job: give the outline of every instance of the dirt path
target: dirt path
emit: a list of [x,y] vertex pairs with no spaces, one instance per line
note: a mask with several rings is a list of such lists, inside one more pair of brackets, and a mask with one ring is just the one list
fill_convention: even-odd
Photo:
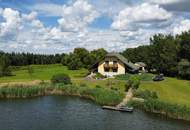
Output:
[[128,102],[129,101],[130,101],[133,96],[132,89],[131,87],[128,91],[127,93],[126,91],[126,95],[122,102],[115,107],[119,107],[126,106]]

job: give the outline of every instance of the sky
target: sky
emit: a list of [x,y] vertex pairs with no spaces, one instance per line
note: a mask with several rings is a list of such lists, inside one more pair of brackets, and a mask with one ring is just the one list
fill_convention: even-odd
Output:
[[67,53],[73,51],[74,48],[79,47],[83,47],[89,50],[103,48],[110,52],[113,51],[122,51],[126,49],[149,44],[149,39],[154,35],[159,33],[175,35],[190,30],[190,0],[0,0],[0,50],[7,52],[25,52],[49,54],[62,53]]

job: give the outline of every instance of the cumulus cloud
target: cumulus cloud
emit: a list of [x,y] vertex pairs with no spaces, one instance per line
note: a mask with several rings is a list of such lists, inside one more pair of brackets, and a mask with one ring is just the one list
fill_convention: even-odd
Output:
[[62,16],[62,7],[63,9],[62,5],[55,4],[51,3],[39,3],[37,4],[36,4],[27,8],[31,9],[29,10],[34,10],[41,13],[42,15],[47,16]]
[[176,3],[182,1],[186,1],[184,0],[146,0],[144,1],[149,2],[159,4],[167,4]]
[[173,29],[173,34],[180,34],[185,31],[189,31],[190,29],[190,20],[188,19],[184,19],[180,21],[178,22],[180,23],[175,23]]
[[20,13],[17,11],[10,8],[6,8],[0,12],[3,12],[1,13],[3,18],[4,18],[5,22],[0,23],[0,36],[11,35],[13,35],[14,32],[15,34],[17,30],[19,30],[21,22],[21,20]]
[[58,19],[58,22],[60,26],[63,30],[72,31],[78,31],[82,29],[83,29],[97,17],[99,16],[99,14],[92,5],[87,2],[88,1],[82,0],[78,0],[72,5],[68,6],[64,5],[63,8],[62,14],[62,18]]
[[30,21],[34,20],[34,18],[35,20],[37,16],[37,12],[33,11],[29,14],[23,14],[22,17],[27,20]]
[[[114,20],[114,21],[111,26],[112,26],[113,29],[124,30],[130,30],[135,28],[139,26],[143,23],[161,22],[167,20],[172,17],[172,14],[169,12],[168,12],[162,8],[159,7],[159,5],[155,5],[147,3],[143,3],[143,4],[136,6],[132,7],[128,7],[123,10],[119,12],[119,14]],[[144,25],[146,25],[145,23]]]

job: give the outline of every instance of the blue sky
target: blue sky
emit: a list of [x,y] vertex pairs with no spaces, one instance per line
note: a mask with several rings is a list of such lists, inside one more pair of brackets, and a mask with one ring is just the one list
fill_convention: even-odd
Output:
[[121,51],[127,48],[140,46],[149,44],[150,37],[157,33],[170,34],[174,35],[179,34],[184,31],[188,31],[190,28],[190,9],[188,6],[190,2],[189,0],[0,0],[0,50],[8,52],[16,51],[17,52],[50,53],[58,53],[69,52],[78,47],[84,47],[90,50],[100,48],[104,48],[109,51]]

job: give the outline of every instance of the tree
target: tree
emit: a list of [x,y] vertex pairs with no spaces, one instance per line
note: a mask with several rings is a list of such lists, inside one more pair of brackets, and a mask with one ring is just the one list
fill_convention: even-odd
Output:
[[190,62],[186,59],[182,59],[178,64],[178,75],[182,78],[186,79],[190,79]]
[[182,59],[188,59],[190,62],[190,31],[186,32],[184,32],[180,35],[177,35],[177,39],[180,45],[179,57]]
[[70,61],[68,64],[68,69],[73,70],[78,70],[78,69],[82,68],[83,64],[82,63],[78,57],[78,56],[74,54],[70,54],[70,59],[69,57]]
[[10,63],[9,59],[4,53],[0,58],[0,76],[10,76],[11,75],[11,71],[9,67]]
[[178,44],[173,36],[169,35],[163,36],[165,35],[160,34],[153,36],[150,41],[153,47],[151,53],[152,51],[152,59],[151,64],[152,62],[152,67],[157,69],[159,73],[163,73],[170,76],[175,76],[177,73],[177,69],[176,67],[178,62],[178,58],[177,55],[179,51],[179,44]]

